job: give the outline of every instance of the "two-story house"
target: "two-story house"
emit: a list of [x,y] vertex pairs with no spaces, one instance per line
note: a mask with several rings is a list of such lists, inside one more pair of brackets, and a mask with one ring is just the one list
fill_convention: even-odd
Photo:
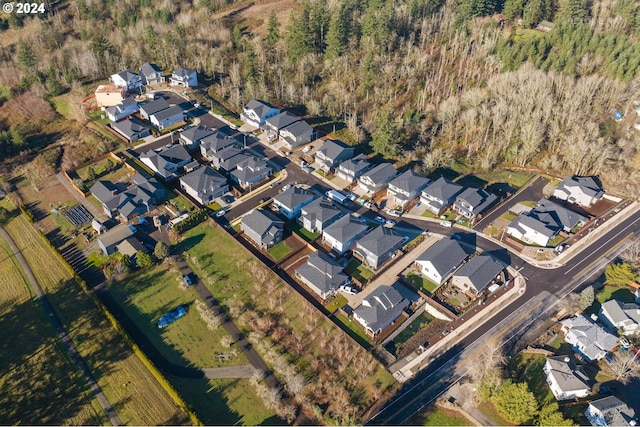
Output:
[[241,221],[241,230],[247,238],[253,242],[257,246],[262,249],[267,249],[279,243],[283,239],[284,222],[280,220],[271,213],[264,210],[255,209],[243,217]]
[[287,219],[292,220],[299,216],[303,207],[311,203],[314,198],[312,194],[303,189],[293,186],[276,196],[273,200],[273,205],[278,208],[280,214],[286,217]]
[[243,113],[241,113],[240,118],[247,125],[257,128],[264,128],[266,120],[280,113],[280,110],[269,103],[261,100],[253,99],[246,104],[243,109]]
[[294,114],[288,111],[283,111],[276,115],[268,118],[265,121],[264,129],[275,135],[279,135],[280,130],[302,119],[301,117]]
[[212,160],[218,152],[232,146],[238,147],[241,143],[237,139],[229,136],[219,131],[214,131],[212,134],[201,139],[200,146],[201,155],[208,160]]
[[126,119],[118,122],[114,122],[110,123],[110,127],[121,135],[130,142],[133,142],[148,136],[151,134],[150,127],[143,124],[133,119]]
[[456,199],[453,206],[456,211],[471,220],[475,220],[478,216],[482,214],[497,201],[497,196],[488,192],[483,189],[467,188],[455,197]]
[[297,146],[308,143],[315,139],[315,132],[311,126],[305,121],[301,120],[280,129],[279,133],[281,140],[283,140],[285,145],[289,150]]
[[463,191],[463,187],[443,177],[441,177],[428,185],[421,193],[420,201],[426,208],[430,212],[437,216],[442,214],[451,206],[454,201],[456,196]]
[[640,333],[640,305],[633,303],[625,303],[612,299],[602,304],[600,311],[600,319],[609,327],[614,331],[620,331],[623,335],[627,336]]
[[576,365],[575,361],[570,356],[555,356],[547,358],[543,370],[546,376],[547,382],[557,401],[583,398],[587,396],[591,393],[591,388],[589,384],[589,379],[580,366]]
[[153,114],[150,117],[150,121],[157,129],[162,130],[168,128],[184,121],[184,111],[177,105],[167,108],[166,109]]
[[124,89],[128,92],[139,91],[142,85],[142,81],[140,76],[132,69],[127,69],[118,73],[111,75],[109,79],[114,86],[120,87]]
[[430,183],[429,179],[411,170],[407,170],[389,182],[387,190],[387,196],[391,204],[400,206],[404,208],[407,204],[419,196],[422,190]]
[[120,120],[130,116],[138,111],[139,107],[137,103],[133,97],[127,97],[118,104],[117,105],[106,108],[105,111],[108,117],[112,122],[116,122]]
[[143,86],[144,85],[156,84],[163,83],[165,80],[161,69],[155,64],[147,62],[143,64],[140,68],[140,75]]
[[367,159],[365,155],[360,154],[355,157],[347,160],[343,162],[339,165],[337,169],[336,174],[339,178],[343,179],[350,183],[354,182],[365,172],[370,169],[372,165]]
[[247,188],[251,189],[251,186],[256,184],[265,179],[271,174],[272,170],[265,161],[253,158],[251,158],[237,164],[235,169],[230,174],[230,178],[239,184],[241,188],[245,189]]
[[199,125],[194,125],[187,128],[182,131],[179,138],[181,144],[185,146],[189,150],[193,150],[199,147],[203,139],[214,134],[213,130],[203,126]]
[[198,85],[197,73],[195,70],[181,67],[176,67],[170,77],[169,81],[171,85],[180,86],[187,88],[190,87],[197,87]]
[[605,193],[602,187],[596,177],[586,176],[587,177],[574,176],[565,178],[554,190],[553,196],[561,200],[565,200],[578,205],[588,207],[596,203],[603,197]]
[[147,166],[159,176],[166,180],[170,180],[176,178],[180,168],[190,163],[192,159],[190,155],[182,145],[174,145],[170,147],[164,147],[156,151],[151,150],[140,155],[139,160]]
[[393,286],[382,285],[364,299],[363,298],[362,304],[353,311],[353,318],[362,325],[365,330],[371,337],[375,337],[394,322],[411,303],[402,296],[398,290]]
[[341,286],[349,281],[349,277],[343,273],[343,267],[332,260],[325,254],[317,250],[309,256],[306,263],[295,270],[295,274],[296,278],[306,285],[324,300],[334,294]]
[[145,103],[141,104],[139,109],[140,115],[143,119],[149,120],[152,115],[164,110],[165,110],[171,107],[166,100],[161,98]]
[[607,353],[612,350],[618,345],[618,341],[617,337],[611,334],[601,327],[583,315],[580,315],[572,318],[563,320],[561,330],[565,335],[565,341],[571,345],[574,351],[580,354],[588,362],[604,358]]
[[442,285],[461,264],[469,257],[470,253],[457,240],[445,238],[435,243],[420,255],[414,262],[414,268],[424,277],[437,285]]
[[452,275],[451,283],[459,289],[472,297],[480,295],[488,285],[495,283],[504,283],[504,272],[505,266],[498,260],[488,255],[476,255]]
[[376,270],[395,254],[403,245],[408,240],[395,233],[392,229],[384,227],[379,227],[357,240],[352,254],[361,261],[363,265],[371,269]]
[[358,180],[358,186],[370,194],[375,193],[387,187],[389,181],[390,181],[396,176],[397,170],[389,163],[381,163],[372,169],[362,174]]
[[304,228],[314,233],[322,232],[325,228],[334,222],[344,214],[339,210],[334,207],[333,203],[322,198],[318,198],[301,209],[301,215],[300,219]]
[[332,250],[339,254],[343,254],[348,251],[358,238],[362,236],[367,232],[368,226],[355,219],[348,215],[346,215],[325,228],[322,233],[322,242],[332,248]]
[[621,427],[628,426],[632,427],[637,425],[636,415],[634,410],[618,398],[614,396],[609,396],[604,398],[589,402],[585,415],[593,427]]
[[334,170],[343,162],[354,157],[355,152],[355,148],[347,145],[340,141],[336,140],[327,139],[319,149],[315,152],[315,161],[319,163],[322,171],[329,172]]
[[525,243],[538,245],[543,247],[547,246],[550,240],[558,233],[559,229],[557,224],[554,220],[552,223],[546,223],[537,218],[526,213],[522,213],[509,224],[506,229],[506,233],[515,238]]
[[221,196],[229,191],[229,187],[226,178],[221,175],[209,166],[204,166],[190,173],[180,177],[180,187],[190,196],[203,206],[205,206],[213,202],[215,198]]

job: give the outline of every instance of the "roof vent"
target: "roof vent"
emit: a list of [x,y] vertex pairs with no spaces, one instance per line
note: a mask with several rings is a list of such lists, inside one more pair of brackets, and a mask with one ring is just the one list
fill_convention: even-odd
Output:
[[631,420],[629,423],[630,426],[636,426],[636,424],[637,424],[635,420]]
[[567,356],[564,357],[564,362],[567,363],[571,362],[570,361],[570,358]]
[[598,320],[598,316],[594,313],[595,314],[591,314],[590,318],[591,316],[591,318],[594,322]]

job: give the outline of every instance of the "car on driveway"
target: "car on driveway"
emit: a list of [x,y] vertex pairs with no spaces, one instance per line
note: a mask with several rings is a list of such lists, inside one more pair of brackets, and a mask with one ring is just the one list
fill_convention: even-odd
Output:
[[397,223],[393,220],[389,219],[384,223],[385,227],[391,228],[395,226],[396,224]]
[[351,286],[347,285],[343,285],[339,287],[339,291],[344,293],[352,295],[356,295],[358,292],[359,291],[355,288]]
[[262,203],[264,203],[270,200],[271,198],[268,196],[261,198],[260,201]]
[[190,273],[188,274],[183,275],[183,280],[186,286],[190,286],[193,285],[193,280]]
[[453,224],[452,221],[442,221],[441,220],[440,225],[446,227],[451,228]]
[[235,198],[231,195],[224,195],[222,198],[225,203],[229,203],[229,204],[234,202],[235,200]]
[[374,221],[380,224],[384,224],[386,221],[386,219],[380,216],[376,216],[374,219]]
[[402,211],[393,209],[388,209],[386,212],[387,215],[395,217],[401,217],[402,213]]

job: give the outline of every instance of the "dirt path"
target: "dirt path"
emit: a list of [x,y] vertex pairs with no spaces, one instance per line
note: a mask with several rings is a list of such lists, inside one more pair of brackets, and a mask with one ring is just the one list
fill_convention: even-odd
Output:
[[122,423],[112,406],[103,393],[78,351],[51,305],[29,266],[10,235],[0,226],[0,236],[6,240],[23,270],[28,280],[33,291],[42,305],[53,325],[59,338],[64,345],[71,358],[78,368],[112,425],[122,425]]

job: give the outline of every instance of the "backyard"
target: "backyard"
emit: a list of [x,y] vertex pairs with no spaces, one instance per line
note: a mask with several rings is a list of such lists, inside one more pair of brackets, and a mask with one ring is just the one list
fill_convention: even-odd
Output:
[[406,281],[410,283],[413,287],[424,292],[428,295],[432,295],[439,286],[438,285],[423,277],[412,272],[406,275]]
[[344,269],[344,273],[356,279],[361,283],[365,283],[374,276],[373,272],[365,267],[356,259],[352,259],[347,265]]
[[268,249],[267,251],[272,258],[277,261],[283,258],[293,250],[283,241]]

